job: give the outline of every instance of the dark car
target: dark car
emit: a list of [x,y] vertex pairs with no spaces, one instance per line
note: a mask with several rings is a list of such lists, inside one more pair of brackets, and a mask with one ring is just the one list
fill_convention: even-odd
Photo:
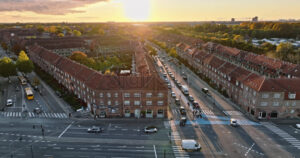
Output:
[[43,113],[42,112],[42,110],[38,107],[34,109],[33,112],[37,114]]
[[184,116],[186,115],[186,111],[184,107],[182,105],[179,110],[180,110],[180,114]]
[[185,126],[186,122],[187,122],[187,118],[185,117],[181,117],[180,122],[180,126]]
[[199,103],[195,101],[194,100],[192,104],[195,109],[199,109],[200,107]]
[[92,127],[87,129],[87,132],[90,133],[101,133],[103,130],[103,128],[98,127],[94,126]]
[[55,91],[55,92],[58,97],[62,97],[62,95],[59,91]]
[[180,103],[180,99],[176,98],[175,101],[176,105],[178,105],[179,107]]

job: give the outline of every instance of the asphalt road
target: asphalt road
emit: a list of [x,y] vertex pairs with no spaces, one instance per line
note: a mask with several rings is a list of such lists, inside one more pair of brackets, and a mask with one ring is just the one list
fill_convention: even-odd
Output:
[[[176,97],[181,98],[181,104],[185,106],[185,108],[188,112],[188,121],[186,126],[181,128],[178,124],[180,116],[178,108],[172,101],[171,109],[173,116],[173,120],[170,128],[174,134],[173,138],[174,144],[180,144],[180,139],[195,139],[201,143],[202,147],[200,156],[203,157],[278,157],[297,157],[299,150],[295,146],[287,145],[283,145],[273,132],[260,123],[253,122],[247,119],[243,114],[238,111],[231,105],[232,103],[223,97],[198,78],[195,74],[183,66],[179,67],[172,62],[167,61],[172,58],[166,56],[164,52],[159,52],[160,59],[164,58],[164,62],[169,69],[174,75],[177,80],[184,84],[189,86],[189,92],[201,106],[203,118],[194,118],[191,112],[193,108],[187,105],[188,100],[182,93],[178,87],[172,85],[172,91],[176,92]],[[230,126],[230,118],[236,118],[240,124],[240,126],[235,128]],[[212,97],[205,96],[200,90],[205,87],[209,88]],[[199,152],[188,153],[188,157],[199,157]],[[182,79],[182,70],[189,76],[187,81]],[[161,66],[159,61],[157,66]],[[169,78],[172,83],[174,85],[173,81]],[[166,72],[165,68],[162,72]]]
[[[125,120],[119,119],[95,120],[73,120],[67,119],[63,120],[35,119],[25,119],[21,120],[16,118],[11,119],[0,119],[0,157],[21,157],[48,157],[103,157],[107,158],[118,157],[134,157],[138,158],[143,157],[174,157],[168,137],[167,138],[168,132],[165,128],[161,120],[141,120],[129,119]],[[159,130],[158,133],[150,134],[146,134],[141,130],[148,125],[153,125],[157,126]],[[104,128],[104,132],[96,134],[86,132],[87,128],[93,126],[100,126]],[[42,129],[44,129],[44,133],[43,135]]]

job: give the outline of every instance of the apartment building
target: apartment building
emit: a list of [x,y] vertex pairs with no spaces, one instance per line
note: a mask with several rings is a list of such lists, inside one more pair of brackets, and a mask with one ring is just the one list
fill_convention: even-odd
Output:
[[211,79],[211,82],[227,92],[228,95],[233,101],[247,112],[255,117],[262,119],[273,118],[291,118],[300,117],[300,84],[299,65],[268,58],[264,56],[251,53],[209,42],[202,45],[203,49],[194,51],[192,57],[190,51],[196,48],[184,43],[180,43],[176,45],[176,49],[180,57],[188,61],[189,64],[200,73]]
[[131,117],[162,118],[167,117],[168,99],[168,89],[164,82],[156,75],[149,75],[145,76],[141,75],[137,76],[120,76],[104,75],[83,65],[75,62],[65,57],[60,56],[36,44],[27,47],[27,51],[30,59],[44,70],[50,74],[61,84],[71,92],[72,92],[85,103],[90,111],[97,116],[104,115],[107,117]]

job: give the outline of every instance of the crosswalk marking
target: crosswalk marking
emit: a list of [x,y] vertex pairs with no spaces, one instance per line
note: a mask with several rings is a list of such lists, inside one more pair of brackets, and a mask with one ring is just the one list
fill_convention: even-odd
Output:
[[182,146],[172,146],[173,152],[176,158],[189,158],[189,157],[188,153],[184,151],[181,147]]
[[[28,115],[26,115],[30,118],[56,118],[60,119],[67,118],[69,117],[64,113],[45,113],[45,112],[38,114],[36,114],[32,112],[28,112]],[[14,117],[18,118],[22,117],[22,112],[0,112],[0,117]],[[25,115],[27,114],[23,114],[23,116]]]
[[210,110],[202,110],[201,112],[202,116],[203,114],[206,115],[214,115],[214,113]]
[[170,135],[171,140],[175,140],[175,141],[177,140],[181,140],[180,134],[176,131],[177,132],[171,132],[171,137]]
[[289,143],[291,144],[296,148],[300,150],[300,141],[286,132],[282,130],[274,125],[270,124],[272,123],[265,122],[260,123],[262,124],[267,128],[284,139]]
[[241,112],[237,111],[222,111],[227,115],[232,116],[243,115]]

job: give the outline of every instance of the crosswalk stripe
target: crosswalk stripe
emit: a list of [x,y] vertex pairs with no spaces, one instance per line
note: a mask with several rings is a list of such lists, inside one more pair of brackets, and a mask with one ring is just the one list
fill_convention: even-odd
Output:
[[67,114],[63,113],[64,118],[67,118],[68,117]]
[[56,116],[54,117],[57,118],[59,117],[55,114],[57,113],[52,113]]

